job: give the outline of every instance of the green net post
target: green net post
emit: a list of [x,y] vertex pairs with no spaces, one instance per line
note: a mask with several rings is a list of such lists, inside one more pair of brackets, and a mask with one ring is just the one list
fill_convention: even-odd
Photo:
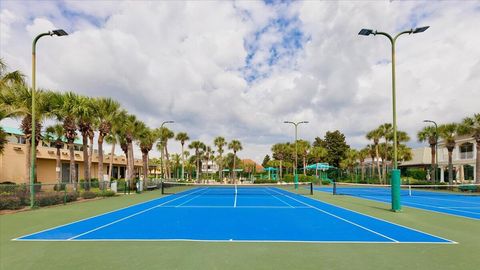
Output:
[[401,211],[400,192],[400,184],[401,180],[400,175],[400,170],[396,169],[395,169],[391,171],[391,201],[392,211],[397,212]]
[[310,195],[313,195],[313,183],[311,182],[309,186],[310,186]]
[[298,189],[298,186],[299,180],[297,172],[295,170],[294,181],[295,185],[295,189]]

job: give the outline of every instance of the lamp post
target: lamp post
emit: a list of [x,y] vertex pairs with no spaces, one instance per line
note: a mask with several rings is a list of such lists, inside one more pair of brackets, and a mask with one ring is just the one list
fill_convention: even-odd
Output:
[[298,177],[297,170],[298,164],[297,143],[298,125],[302,124],[306,124],[310,122],[306,121],[292,122],[290,121],[284,121],[284,123],[291,124],[293,124],[295,128],[295,161],[294,172],[294,176],[295,188],[298,188]]
[[435,126],[435,162],[434,171],[435,169],[434,176],[435,177],[434,180],[436,184],[439,181],[438,176],[438,126],[436,122],[432,120],[425,120],[422,122],[429,123],[433,123]]
[[[161,167],[162,177],[165,177],[165,173],[163,169],[163,160],[164,150],[162,147],[161,160]],[[174,123],[174,121],[172,120],[167,120],[169,121],[164,121],[161,123],[160,130],[160,132],[165,124]]]
[[35,205],[35,190],[34,186],[35,176],[36,150],[36,140],[35,142],[36,136],[36,113],[35,109],[36,79],[36,46],[37,42],[41,37],[46,36],[51,36],[55,35],[58,36],[65,36],[69,34],[62,29],[57,29],[37,35],[34,39],[32,45],[32,93],[31,116],[32,124],[31,131],[32,135],[31,140],[31,156],[30,179],[30,208],[33,208]]
[[394,156],[393,154],[394,162],[394,168],[392,171],[391,187],[392,191],[392,211],[396,212],[401,210],[400,197],[400,172],[398,169],[398,164],[397,157],[398,159],[397,138],[396,111],[395,73],[395,44],[398,37],[404,34],[412,34],[421,33],[427,30],[430,26],[426,26],[400,32],[393,37],[389,34],[385,32],[380,32],[375,30],[367,29],[363,29],[358,33],[359,35],[368,36],[371,34],[376,35],[381,35],[385,36],[390,40],[391,44],[392,66],[392,95],[393,127],[393,142]]

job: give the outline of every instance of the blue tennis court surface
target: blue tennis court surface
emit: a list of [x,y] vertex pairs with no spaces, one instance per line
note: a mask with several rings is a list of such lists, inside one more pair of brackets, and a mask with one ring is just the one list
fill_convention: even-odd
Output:
[[[421,190],[416,190],[410,191],[404,188],[401,191],[401,205],[409,207],[452,215],[473,219],[480,220],[480,196],[467,192],[454,193],[440,190],[433,191]],[[347,186],[343,187],[337,187],[337,193],[391,204],[391,192],[390,188],[367,187],[355,186]],[[317,187],[313,189],[317,190],[332,193],[333,186],[329,186],[325,187]]]
[[13,240],[48,241],[234,241],[257,242],[309,242],[348,243],[352,242],[365,243],[455,243],[453,241],[355,212],[274,187],[263,187],[243,193],[241,186],[237,190],[211,187],[197,188],[167,196],[118,210],[18,238]]

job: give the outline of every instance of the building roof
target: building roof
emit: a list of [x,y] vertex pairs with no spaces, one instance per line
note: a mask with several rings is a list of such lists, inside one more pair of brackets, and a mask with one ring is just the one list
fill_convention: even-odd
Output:
[[[24,136],[24,134],[22,130],[17,128],[4,126],[2,128],[4,129],[5,133],[20,136]],[[83,144],[82,140],[80,138],[76,138],[74,142],[74,144],[78,144],[79,145]],[[65,143],[66,141],[66,140],[63,136],[62,139]],[[46,133],[44,132],[41,134],[45,135]]]
[[256,168],[255,167],[256,172],[262,172],[264,170],[263,166],[257,163],[251,159],[242,159],[243,164],[246,165],[252,165],[254,164]]
[[403,162],[400,163],[399,166],[415,166],[430,165],[431,163],[431,149],[428,147],[420,147],[422,148],[418,148],[412,149],[412,160]]

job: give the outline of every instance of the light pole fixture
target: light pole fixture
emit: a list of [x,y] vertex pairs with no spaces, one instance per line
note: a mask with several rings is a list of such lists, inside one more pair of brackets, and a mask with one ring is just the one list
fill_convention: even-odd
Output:
[[381,35],[385,36],[389,39],[391,43],[392,65],[392,95],[393,127],[393,147],[394,151],[393,158],[394,158],[393,163],[392,178],[391,182],[392,186],[392,211],[396,212],[401,210],[400,197],[400,172],[398,169],[398,155],[397,136],[396,113],[395,71],[395,44],[398,37],[404,34],[412,34],[421,33],[427,30],[430,26],[425,26],[400,32],[393,37],[389,34],[385,32],[380,32],[375,30],[367,29],[361,29],[358,35],[367,36],[372,35]]
[[435,172],[434,173],[434,180],[436,184],[439,180],[438,173],[438,137],[438,126],[436,122],[432,120],[425,120],[422,122],[429,123],[433,123],[435,126],[435,164],[434,168]]
[[48,32],[42,33],[36,36],[33,41],[32,46],[32,95],[31,114],[32,126],[31,130],[32,134],[31,141],[31,156],[30,179],[30,208],[34,208],[35,204],[35,182],[35,174],[36,152],[36,129],[35,131],[36,125],[35,105],[36,83],[36,46],[37,42],[41,37],[46,36],[54,36],[52,35],[61,36],[65,36],[69,34],[62,29],[57,29]]
[[284,123],[294,125],[295,129],[295,158],[294,175],[294,179],[296,189],[298,186],[298,177],[297,170],[298,164],[297,143],[298,125],[302,124],[306,124],[310,122],[306,121],[302,121],[296,122],[288,121],[284,121]]

